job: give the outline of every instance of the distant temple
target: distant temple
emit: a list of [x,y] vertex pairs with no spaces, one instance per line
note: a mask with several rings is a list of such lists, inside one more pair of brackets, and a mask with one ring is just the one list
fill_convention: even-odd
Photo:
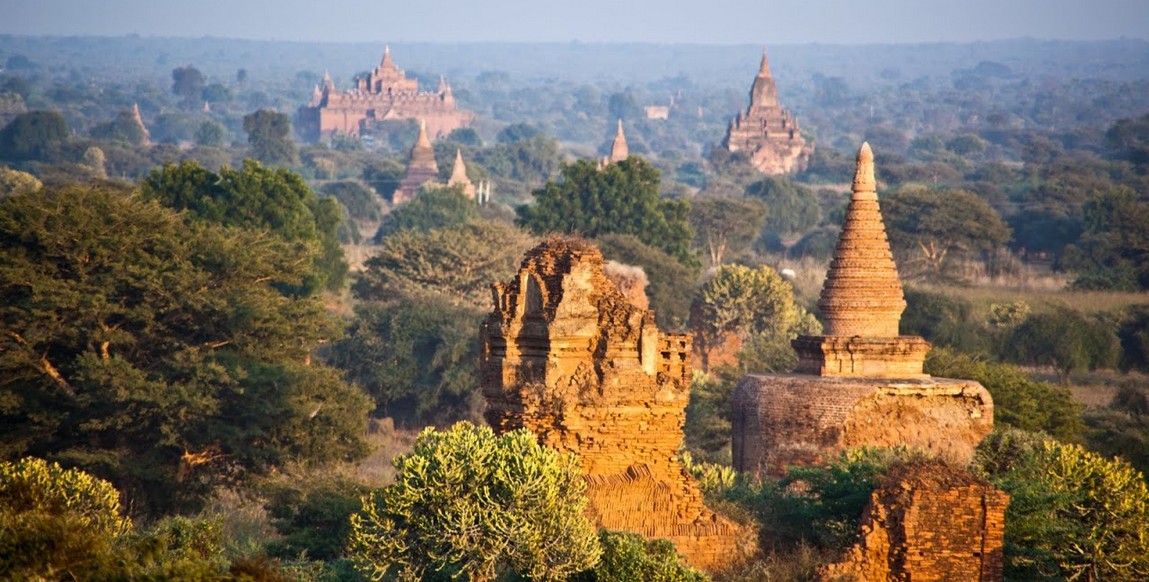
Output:
[[610,154],[602,158],[599,163],[599,168],[626,160],[629,156],[629,148],[623,130],[621,118],[618,122],[616,134],[612,141]]
[[746,152],[750,154],[750,162],[760,172],[771,175],[792,173],[804,170],[814,149],[812,144],[808,146],[800,134],[798,123],[788,110],[782,108],[778,100],[776,84],[770,73],[765,50],[763,52],[759,71],[752,85],[750,93],[750,104],[745,113],[741,112],[731,121],[723,145],[730,152]]
[[446,137],[452,130],[469,126],[475,117],[473,112],[457,109],[454,95],[449,84],[441,77],[438,89],[433,92],[420,92],[417,79],[408,78],[403,70],[396,67],[392,60],[388,46],[379,65],[365,76],[356,79],[354,88],[344,91],[338,91],[329,75],[325,73],[322,84],[315,87],[312,97],[307,105],[299,109],[298,126],[302,135],[311,142],[330,138],[335,133],[358,136],[368,132],[377,123],[389,120],[419,119],[425,123],[431,136],[435,138]]
[[423,186],[450,187],[459,187],[463,195],[478,202],[481,206],[489,201],[490,191],[490,182],[482,181],[477,187],[467,176],[465,164],[460,150],[457,150],[452,172],[446,184],[439,181],[439,170],[425,123],[420,122],[420,129],[416,142],[411,151],[410,160],[404,176],[392,196],[392,202],[397,205],[407,202],[414,198]]

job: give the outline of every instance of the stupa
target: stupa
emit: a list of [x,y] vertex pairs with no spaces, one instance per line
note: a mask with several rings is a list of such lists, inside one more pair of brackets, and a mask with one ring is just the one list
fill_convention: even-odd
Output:
[[438,184],[438,166],[435,160],[434,151],[428,136],[425,123],[420,122],[420,130],[415,144],[412,148],[410,159],[404,176],[399,185],[392,196],[392,202],[397,205],[409,201],[416,196],[423,185],[429,183]]
[[800,336],[792,342],[800,360],[795,374],[748,375],[739,382],[733,398],[732,449],[736,470],[780,475],[790,465],[820,464],[846,448],[865,446],[904,446],[929,450],[953,461],[968,462],[977,444],[993,429],[993,409],[991,395],[976,381],[933,378],[923,372],[924,359],[931,346],[923,337],[899,335],[900,318],[906,304],[880,212],[871,148],[864,143],[858,154],[851,199],[818,305],[823,315],[824,336]]

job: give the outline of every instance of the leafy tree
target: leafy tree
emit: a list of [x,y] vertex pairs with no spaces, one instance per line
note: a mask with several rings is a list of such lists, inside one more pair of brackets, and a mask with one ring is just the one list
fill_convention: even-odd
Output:
[[369,492],[367,487],[338,477],[319,476],[305,479],[291,478],[278,479],[265,489],[268,500],[265,506],[276,530],[282,537],[269,541],[269,554],[289,560],[304,555],[313,560],[331,561],[342,558],[350,535],[350,517],[362,507],[362,497]]
[[971,302],[953,294],[916,288],[905,288],[907,307],[901,318],[901,330],[908,335],[922,336],[936,346],[947,347],[970,354],[994,353],[999,351],[996,340],[1009,333],[1009,329],[997,330],[988,327],[984,317],[979,314]]
[[288,115],[268,109],[260,109],[254,113],[244,116],[243,121],[243,127],[248,136],[248,141],[254,157],[261,162],[270,165],[288,166],[299,165],[298,149],[291,136],[291,121]]
[[1143,174],[1149,173],[1149,113],[1139,118],[1129,118],[1117,120],[1106,133],[1106,144],[1115,155],[1132,163]]
[[59,111],[30,111],[14,117],[0,132],[0,158],[15,160],[33,160],[46,161],[56,155],[59,149],[68,139],[69,131],[66,119]]
[[784,235],[805,232],[819,223],[819,208],[817,199],[813,192],[792,182],[789,178],[778,176],[767,176],[747,186],[745,192],[745,196],[761,200],[765,203],[767,210],[765,226],[766,231]]
[[96,125],[91,129],[90,134],[95,139],[119,141],[138,147],[143,144],[147,134],[137,121],[132,110],[124,110],[119,112],[113,120]]
[[478,132],[471,128],[458,128],[451,131],[445,139],[449,142],[453,142],[467,146],[479,148],[483,146],[483,142]]
[[475,221],[479,216],[476,202],[462,194],[461,187],[430,187],[424,186],[414,199],[396,208],[384,218],[375,237],[376,242],[382,242],[386,237],[408,230],[425,233],[433,229],[452,227]]
[[581,573],[571,578],[571,582],[629,582],[633,581],[656,582],[706,582],[707,576],[683,563],[672,542],[663,539],[649,540],[632,533],[600,530],[599,541],[603,555],[593,570]]
[[585,516],[585,482],[579,473],[577,458],[539,445],[536,436],[525,429],[496,436],[490,428],[461,423],[444,432],[428,428],[417,439],[412,453],[395,458],[396,482],[364,499],[362,511],[352,517],[351,557],[363,573],[377,580],[390,575],[407,581],[436,576],[484,581],[495,579],[500,573],[514,572],[534,580],[563,580],[596,564],[601,552],[594,528]]
[[1011,500],[1006,514],[1005,551],[1007,578],[1027,580],[1068,579],[1106,580],[1140,580],[1149,577],[1149,495],[1144,476],[1119,459],[1108,460],[1078,446],[1046,441],[1016,467],[995,478],[995,483],[1011,495]]
[[936,348],[928,354],[925,364],[925,372],[938,377],[967,379],[979,381],[990,393],[993,399],[995,423],[1027,431],[1041,431],[1064,441],[1079,441],[1085,431],[1082,415],[1082,407],[1065,387],[1034,380],[1023,370],[1010,364],[991,362],[948,349]]
[[36,177],[31,174],[6,167],[0,167],[0,200],[6,197],[27,193],[32,193],[38,191],[42,188],[42,184]]
[[364,301],[385,301],[408,297],[439,296],[452,303],[468,305],[481,309],[490,309],[490,285],[511,278],[525,253],[535,243],[533,238],[515,227],[485,222],[469,222],[448,228],[426,230],[412,229],[403,230],[382,239],[377,253],[365,262],[363,271],[352,287],[357,299]]
[[1149,197],[1136,195],[1130,188],[1122,187],[1096,195],[1084,205],[1085,230],[1079,241],[1066,249],[1061,265],[1080,272],[1073,284],[1078,289],[1115,289],[1132,291],[1149,289]]
[[527,141],[543,135],[543,131],[537,127],[528,123],[524,123],[520,122],[509,125],[501,130],[496,136],[497,143],[502,144],[511,144],[516,142]]
[[982,253],[1002,247],[1010,241],[1010,230],[989,204],[973,193],[965,190],[953,190],[937,192],[918,187],[907,187],[899,190],[882,201],[883,213],[892,246],[903,256],[912,257],[926,265],[927,270],[934,275],[942,275],[949,259],[953,257],[975,259]]
[[792,286],[775,271],[768,267],[751,268],[739,265],[722,265],[700,289],[691,308],[690,326],[695,335],[695,345],[701,356],[703,371],[709,370],[709,353],[724,342],[728,336],[737,335],[743,339],[744,345],[740,360],[744,367],[758,371],[778,371],[792,366],[795,362],[789,342],[800,334],[816,333],[821,330],[818,322],[794,301]]
[[535,204],[518,207],[519,223],[537,234],[556,232],[594,237],[611,233],[635,235],[646,244],[662,250],[687,265],[697,262],[689,247],[693,236],[688,222],[689,204],[681,200],[666,200],[659,195],[660,173],[642,158],[632,157],[621,162],[598,168],[596,162],[584,160],[562,166],[560,181],[550,181],[542,188],[534,192]]
[[1121,346],[1120,368],[1124,371],[1137,370],[1144,372],[1149,371],[1149,306],[1138,306],[1129,309],[1122,319],[1117,331],[1118,336]]
[[641,267],[649,279],[646,291],[651,307],[655,312],[657,323],[664,329],[680,330],[685,328],[689,315],[690,303],[698,278],[698,271],[682,264],[663,251],[645,244],[632,234],[607,234],[593,239],[607,260],[613,260],[623,264]]
[[1051,312],[1033,314],[1014,330],[1008,343],[1007,355],[1015,360],[1036,365],[1046,365],[1055,367],[1062,385],[1068,385],[1070,372],[1083,368],[1094,369],[1114,366],[1117,362],[1119,342],[1110,323],[1089,318],[1074,310],[1064,307],[1055,307]]
[[210,147],[218,147],[223,146],[226,138],[226,130],[222,125],[214,121],[208,120],[201,123],[194,136],[195,141],[199,146]]
[[154,171],[139,185],[145,197],[156,200],[172,208],[189,211],[196,218],[229,226],[238,226],[254,230],[268,230],[289,241],[315,246],[314,264],[319,268],[303,282],[302,291],[309,291],[325,286],[329,289],[338,289],[343,286],[347,270],[337,233],[342,218],[338,203],[334,199],[315,196],[299,175],[288,170],[268,168],[247,159],[239,171],[224,167],[217,173],[206,169],[194,162],[170,163]]
[[9,198],[0,205],[0,369],[0,454],[7,458],[28,454],[65,460],[112,479],[143,512],[193,504],[208,488],[289,461],[310,462],[355,458],[364,451],[361,436],[367,400],[329,367],[307,363],[312,349],[337,332],[317,298],[285,296],[278,288],[298,284],[312,269],[308,247],[259,232],[185,220],[176,212],[133,195],[101,189],[69,187]]
[[697,197],[692,200],[690,211],[690,221],[695,233],[696,244],[705,251],[712,268],[722,265],[727,252],[736,253],[749,247],[757,234],[761,232],[767,213],[765,204],[757,200],[722,197]]
[[182,67],[178,67],[172,70],[172,93],[181,99],[184,107],[195,108],[199,106],[202,101],[206,80],[203,74],[192,65]]
[[326,183],[319,190],[325,195],[333,197],[346,208],[352,219],[367,221],[379,221],[382,217],[379,197],[361,182],[350,180]]
[[809,257],[821,260],[825,260],[831,258],[835,249],[840,233],[839,229],[831,227],[823,227],[809,232],[796,242],[788,251],[790,257]]

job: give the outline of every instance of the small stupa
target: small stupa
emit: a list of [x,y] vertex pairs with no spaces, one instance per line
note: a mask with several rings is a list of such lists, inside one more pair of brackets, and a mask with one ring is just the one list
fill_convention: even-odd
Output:
[[454,163],[451,174],[446,185],[451,186],[460,186],[464,195],[468,198],[475,199],[476,195],[476,187],[466,174],[466,167],[462,157],[461,150],[457,149]]
[[732,447],[735,469],[756,473],[782,474],[787,466],[821,464],[845,448],[864,446],[904,446],[928,450],[958,462],[969,461],[977,444],[993,429],[993,411],[991,395],[976,381],[933,378],[923,372],[924,359],[931,345],[921,337],[900,335],[899,323],[906,304],[879,208],[872,150],[864,143],[858,154],[850,203],[818,304],[823,316],[824,336],[800,336],[791,343],[800,359],[795,374],[749,375],[740,381],[733,396]]
[[599,163],[599,168],[626,160],[629,156],[629,148],[623,130],[622,121],[620,118],[617,123],[617,129],[616,134],[612,141],[610,154],[602,158]]

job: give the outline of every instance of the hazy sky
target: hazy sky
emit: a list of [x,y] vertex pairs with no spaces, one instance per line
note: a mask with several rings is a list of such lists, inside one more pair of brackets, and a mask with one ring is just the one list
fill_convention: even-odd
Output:
[[406,42],[415,41],[610,41],[777,44],[804,43],[874,43],[989,40],[1023,37],[1051,39],[1149,38],[1149,0],[619,0],[0,0],[0,33],[66,35],[218,36],[223,37],[310,41]]

